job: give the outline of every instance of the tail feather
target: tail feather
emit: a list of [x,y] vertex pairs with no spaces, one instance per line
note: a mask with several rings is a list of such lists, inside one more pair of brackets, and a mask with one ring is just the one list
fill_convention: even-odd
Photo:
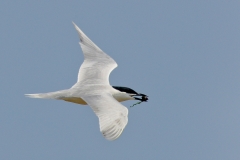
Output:
[[46,93],[28,94],[25,94],[26,97],[32,98],[36,98],[51,99],[61,99],[69,95],[66,93],[69,91],[65,90],[61,90],[63,91],[59,91]]
[[42,98],[44,97],[40,95],[42,94],[25,94],[26,97],[33,98]]

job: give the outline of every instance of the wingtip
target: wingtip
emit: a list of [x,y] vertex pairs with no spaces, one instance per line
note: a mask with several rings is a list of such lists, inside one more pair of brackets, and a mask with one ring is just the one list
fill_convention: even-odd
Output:
[[74,26],[77,26],[73,20],[72,23]]
[[85,44],[86,46],[86,44],[91,47],[95,49],[95,50],[102,51],[96,44],[93,44],[95,43],[91,41],[84,33],[72,20],[72,22],[79,36],[80,40],[80,44]]
[[72,21],[72,25],[73,24],[75,28],[78,32],[81,31],[79,27]]
[[75,28],[78,33],[80,40],[81,43],[83,40],[84,33],[82,31],[72,20],[72,22]]

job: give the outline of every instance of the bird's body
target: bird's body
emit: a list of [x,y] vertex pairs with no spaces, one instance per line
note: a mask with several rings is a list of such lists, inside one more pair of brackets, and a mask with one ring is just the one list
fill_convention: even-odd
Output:
[[66,90],[62,90],[54,92],[45,93],[31,94],[26,94],[28,97],[33,98],[55,99],[59,100],[63,100],[69,102],[75,103],[83,105],[87,105],[87,101],[86,103],[82,98],[81,99],[82,95],[94,95],[99,93],[100,92],[104,92],[105,91],[109,93],[119,102],[121,102],[129,100],[135,100],[135,98],[130,96],[127,94],[118,90],[114,89],[112,86],[108,85],[96,85],[92,84],[94,85],[86,85],[79,88],[71,88]]
[[[117,63],[108,55],[105,53],[88,38],[78,27],[78,26],[73,23],[79,35],[80,39],[80,45],[83,51],[84,57],[84,61],[79,70],[77,83],[73,85],[70,89],[62,90],[54,92],[33,94],[25,94],[29,97],[34,98],[38,98],[53,99],[62,100],[83,105],[89,105],[93,110],[98,117],[99,118],[100,130],[105,138],[109,140],[114,140],[118,138],[122,132],[126,125],[128,121],[128,109],[119,102],[130,100],[134,100],[147,101],[148,99],[146,95],[138,93],[131,89],[126,87],[112,86],[109,83],[109,76],[112,70],[117,67]],[[141,96],[141,99],[133,96]]]

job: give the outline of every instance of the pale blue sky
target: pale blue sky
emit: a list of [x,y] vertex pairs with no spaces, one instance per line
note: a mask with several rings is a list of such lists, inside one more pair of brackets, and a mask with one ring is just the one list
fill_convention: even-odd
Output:
[[[0,160],[65,160],[88,159],[121,160],[125,159],[142,160],[148,159],[177,160],[240,160],[240,154],[240,52],[240,1],[173,1],[169,0],[157,1],[108,1],[86,0],[60,1],[1,0],[0,5],[0,46],[0,98]],[[112,142],[105,140],[99,131],[98,120],[91,108],[61,101],[24,98],[24,93],[33,93],[54,91],[69,88],[76,82],[78,69],[84,59],[78,43],[79,38],[72,24],[73,20],[98,46],[116,60],[119,66],[111,74],[110,79],[111,85],[126,86],[140,92],[149,95],[149,102],[129,108],[129,123],[120,138]],[[130,101],[123,104],[128,107],[137,101]]]

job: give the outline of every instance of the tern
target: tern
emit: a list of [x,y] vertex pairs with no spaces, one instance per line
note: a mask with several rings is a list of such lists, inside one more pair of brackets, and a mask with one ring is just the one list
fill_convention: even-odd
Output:
[[123,105],[119,102],[130,100],[138,100],[141,102],[147,102],[148,96],[144,94],[136,92],[132,89],[127,87],[115,86],[111,86],[109,82],[109,76],[112,70],[116,68],[117,64],[110,56],[105,53],[85,35],[81,29],[73,22],[74,27],[77,31],[80,38],[80,42],[79,43],[82,49],[84,57],[84,60],[79,70],[77,82],[69,89],[46,93],[30,94],[24,94],[31,98],[38,98],[51,99],[62,100],[83,105],[89,105],[97,116],[99,120],[100,131],[107,140],[114,140],[118,138],[121,134],[126,126],[128,122],[128,109]]

